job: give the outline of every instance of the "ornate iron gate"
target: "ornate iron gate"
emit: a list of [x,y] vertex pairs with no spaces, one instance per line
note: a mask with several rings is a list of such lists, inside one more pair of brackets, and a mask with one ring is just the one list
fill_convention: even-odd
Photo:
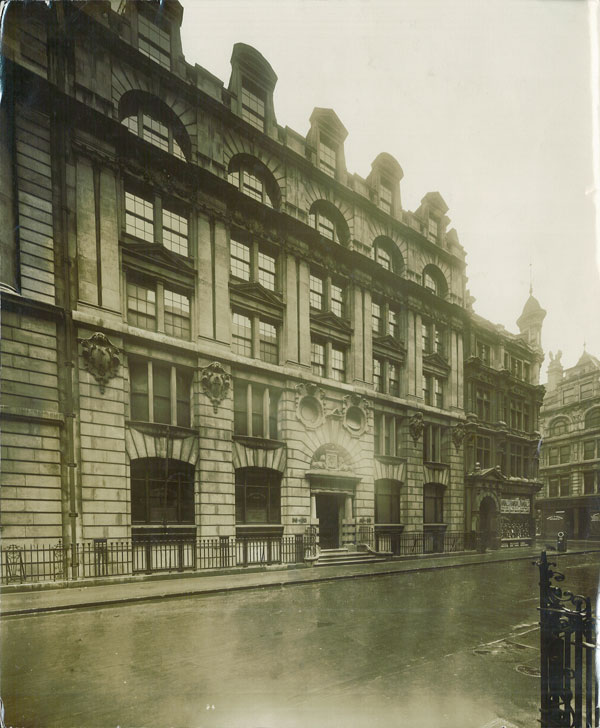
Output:
[[600,712],[598,706],[598,684],[595,667],[596,651],[596,635],[595,618],[592,611],[590,598],[576,595],[553,584],[564,580],[564,575],[553,569],[557,563],[549,562],[544,550],[537,564],[540,572],[540,607],[541,693],[541,728],[594,728],[600,725]]

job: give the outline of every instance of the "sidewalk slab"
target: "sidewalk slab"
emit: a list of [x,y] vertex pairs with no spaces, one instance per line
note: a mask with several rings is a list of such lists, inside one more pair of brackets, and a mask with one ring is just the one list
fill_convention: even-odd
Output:
[[[451,568],[481,564],[536,559],[544,546],[497,550],[482,554],[470,553],[420,556],[411,558],[403,557],[384,562],[343,566],[327,566],[316,568],[295,568],[269,567],[234,573],[197,572],[185,575],[177,574],[175,578],[146,579],[116,583],[94,583],[71,582],[68,588],[49,588],[22,591],[2,592],[0,606],[2,617],[32,615],[65,610],[97,607],[156,600],[166,598],[186,597],[252,589],[287,586],[345,579],[350,579]],[[600,552],[600,544],[573,544],[566,554],[551,553],[552,557]]]

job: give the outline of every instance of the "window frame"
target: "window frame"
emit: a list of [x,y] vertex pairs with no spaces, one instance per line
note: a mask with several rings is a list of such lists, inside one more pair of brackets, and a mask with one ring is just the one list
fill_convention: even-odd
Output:
[[[193,334],[193,303],[191,293],[184,289],[174,286],[159,279],[152,280],[147,276],[127,271],[125,279],[125,295],[126,317],[127,324],[147,331],[151,331],[182,340],[191,341]],[[142,299],[132,297],[131,293],[133,288],[145,290],[154,294],[154,327],[140,325],[139,320],[136,320],[140,312],[131,305],[132,301]],[[176,295],[187,302],[187,315],[169,310],[166,294]],[[175,316],[184,323],[179,327],[185,335],[180,336],[174,333],[175,327],[173,321]]]
[[[165,525],[195,525],[195,469],[193,465],[184,461],[169,459],[165,465],[165,458],[137,458],[130,463],[131,526],[147,526],[159,524]],[[158,509],[163,511],[162,518],[153,517],[152,494],[151,483],[164,484],[164,500],[162,506]],[[169,486],[176,483],[175,503],[176,519],[168,518],[167,502]],[[144,517],[140,519],[140,503],[144,511]],[[158,476],[160,469],[162,474]],[[137,490],[144,490],[136,493]]]
[[[255,283],[274,293],[279,293],[280,285],[279,251],[255,239],[248,240],[245,235],[231,232],[229,243],[229,277],[245,282]],[[272,278],[272,286],[265,285],[267,268],[264,264],[266,260],[271,261],[272,269],[269,273]],[[237,255],[243,250],[247,251],[247,260]],[[238,275],[245,270],[247,270],[247,275]]]
[[[277,440],[279,432],[278,407],[281,394],[281,390],[273,386],[234,377],[233,386],[233,406],[234,412],[233,435],[244,437],[255,437],[264,439]],[[261,403],[257,407],[257,400]]]
[[[170,71],[172,60],[172,47],[171,28],[169,24],[168,29],[166,29],[149,17],[147,13],[137,11],[137,40],[139,52]],[[149,37],[153,32],[156,33],[156,39]]]
[[[245,357],[259,360],[272,365],[279,365],[281,352],[280,340],[281,334],[281,322],[271,317],[241,309],[236,306],[231,309],[231,323],[232,329],[231,348],[232,352]],[[267,342],[264,336],[264,326],[274,327],[275,335],[275,341]],[[235,331],[241,331],[240,327],[250,331],[250,337],[241,335]],[[250,326],[241,326],[241,318],[249,321]],[[237,342],[251,342],[248,344],[242,344]],[[267,357],[267,350],[272,353]],[[236,318],[240,320],[236,323]],[[266,348],[267,343],[270,348]]]
[[[193,370],[167,362],[129,355],[128,360],[129,392],[129,414],[132,421],[146,422],[188,428],[192,427],[192,410]],[[170,416],[168,422],[156,418],[157,400],[160,396],[155,385],[158,379],[157,374],[159,368],[169,369],[169,404]],[[140,414],[140,404],[133,404],[141,401],[145,396],[147,416],[141,418],[133,415]],[[140,384],[145,384],[145,389],[136,389]],[[143,376],[145,367],[145,378],[141,382],[138,376]],[[181,403],[185,403],[185,407],[181,408]]]
[[[235,520],[236,526],[243,525],[281,525],[281,481],[282,475],[279,471],[267,468],[251,467],[235,469]],[[248,494],[250,489],[262,489],[266,490],[265,509],[265,516],[264,520],[248,519]],[[248,480],[259,480],[265,478],[265,482],[248,482]]]
[[[426,483],[423,487],[423,521],[424,525],[433,524],[444,524],[444,502],[445,488],[442,484],[436,483]],[[431,513],[434,517],[432,521],[428,517]]]

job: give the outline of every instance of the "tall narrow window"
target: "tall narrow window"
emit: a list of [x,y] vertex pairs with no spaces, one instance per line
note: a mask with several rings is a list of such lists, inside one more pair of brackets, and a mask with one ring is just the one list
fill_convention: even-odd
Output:
[[443,523],[443,508],[444,486],[437,484],[425,484],[423,491],[423,522],[428,524],[439,523]]
[[263,361],[278,364],[278,347],[277,328],[272,324],[261,320],[259,323],[259,336],[260,358]]
[[322,170],[331,177],[335,177],[337,162],[337,156],[334,142],[321,135],[319,142],[319,165]]
[[186,218],[163,207],[162,214],[162,218],[163,228],[162,232],[163,238],[163,245],[168,249],[183,256],[188,256],[188,222]]
[[388,365],[388,393],[393,396],[399,396],[400,394],[399,369],[398,365],[394,363],[390,362]]
[[156,330],[156,295],[155,290],[147,286],[133,282],[127,282],[127,293],[128,321],[131,325],[148,330]]
[[382,317],[381,306],[378,302],[373,301],[371,305],[372,309],[372,326],[373,334],[378,335],[382,333]]
[[390,308],[388,310],[388,334],[394,338],[398,339],[400,335],[399,330],[399,315],[394,309]]
[[382,524],[395,524],[400,523],[400,491],[401,483],[390,480],[379,480],[375,482],[375,523]]
[[382,364],[381,360],[374,358],[373,361],[373,381],[374,389],[378,392],[383,392]]
[[331,378],[341,382],[345,381],[345,351],[343,350],[332,347],[331,352]]
[[311,341],[311,364],[313,373],[324,378],[325,374],[325,345],[315,341]]
[[180,338],[189,339],[191,330],[190,321],[190,299],[186,296],[164,288],[164,325],[165,333]]
[[140,52],[166,68],[170,70],[170,37],[169,33],[158,26],[141,14],[138,14],[138,47]]
[[248,357],[252,357],[252,326],[250,318],[242,314],[234,312],[233,315],[232,338],[232,348],[237,353]]
[[246,245],[232,238],[231,240],[230,255],[230,264],[231,274],[236,277],[246,281],[250,281],[250,248]]
[[477,436],[476,441],[476,462],[479,463],[480,467],[485,469],[491,467],[491,438],[486,436]]
[[392,259],[390,253],[380,246],[376,248],[376,262],[382,267],[387,270],[392,270]]
[[265,127],[265,95],[263,91],[253,84],[244,79],[242,83],[242,118],[260,131],[264,131]]
[[316,276],[310,274],[309,293],[310,306],[321,311],[323,307],[323,280]]
[[344,313],[344,300],[343,289],[341,286],[331,283],[331,311],[339,317],[343,317]]
[[382,210],[387,213],[390,214],[392,210],[392,198],[393,200],[392,189],[390,183],[386,180],[382,179],[380,183],[379,196],[379,203]]
[[125,195],[125,218],[126,232],[133,236],[149,242],[154,242],[154,207],[153,202],[126,190]]
[[133,420],[152,422],[175,425],[182,427],[189,427],[191,422],[191,384],[192,376],[191,371],[164,363],[152,362],[145,360],[131,359],[129,363],[130,389],[130,415]]
[[437,219],[429,215],[428,222],[428,238],[434,242],[436,242],[438,238],[439,230],[439,224]]
[[259,252],[258,257],[258,278],[263,287],[274,292],[276,281],[276,262],[274,257],[262,252]]

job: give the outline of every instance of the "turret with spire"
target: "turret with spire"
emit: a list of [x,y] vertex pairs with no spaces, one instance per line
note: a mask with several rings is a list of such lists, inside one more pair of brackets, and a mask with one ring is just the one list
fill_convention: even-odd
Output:
[[543,354],[541,339],[541,334],[543,321],[546,315],[546,311],[542,308],[538,301],[533,295],[533,287],[530,283],[529,297],[517,322],[520,332],[523,336],[528,344],[539,354]]

